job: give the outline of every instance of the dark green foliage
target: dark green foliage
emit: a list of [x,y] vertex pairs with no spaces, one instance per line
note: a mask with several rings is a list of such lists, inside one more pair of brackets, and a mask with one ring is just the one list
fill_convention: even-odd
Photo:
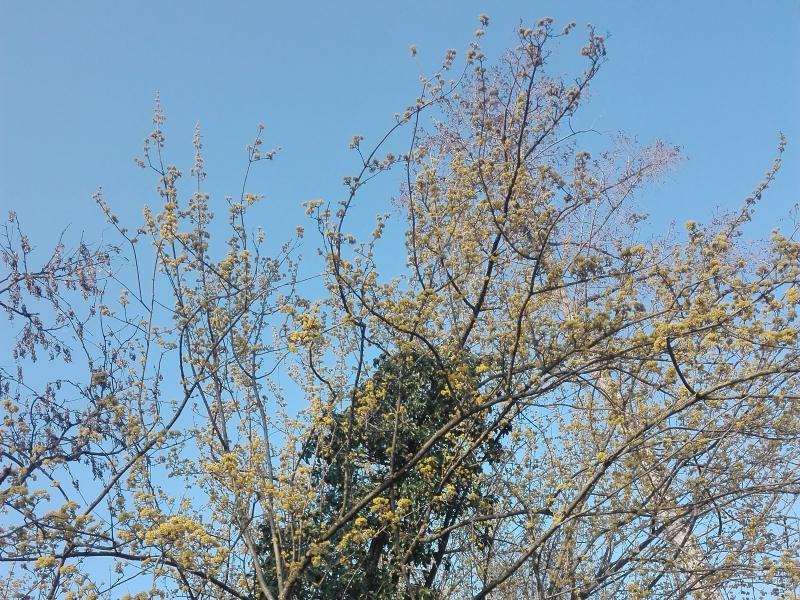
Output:
[[[483,469],[501,457],[502,447],[497,435],[481,437],[489,426],[490,414],[484,412],[465,420],[446,437],[437,440],[425,459],[381,494],[396,517],[389,523],[369,507],[360,513],[375,534],[362,544],[341,544],[344,531],[337,535],[321,554],[319,564],[308,569],[301,584],[295,588],[296,597],[306,600],[333,598],[395,599],[400,598],[439,599],[436,589],[437,576],[451,567],[445,553],[450,536],[424,542],[424,537],[473,515],[481,502],[485,506],[493,500],[482,492]],[[477,386],[473,360],[459,365],[441,365],[430,354],[408,353],[394,356],[384,355],[374,361],[373,377],[356,391],[355,401],[331,417],[330,426],[320,434],[316,444],[307,449],[302,458],[311,465],[313,481],[323,494],[312,528],[323,532],[357,501],[392,475],[403,469],[426,442],[471,402]],[[266,525],[263,538],[264,567],[270,576],[274,576],[274,563],[269,547],[271,533]],[[475,448],[446,479],[442,479],[450,466],[473,444]],[[452,393],[453,372],[461,377],[460,393]],[[472,389],[464,392],[465,376]]]

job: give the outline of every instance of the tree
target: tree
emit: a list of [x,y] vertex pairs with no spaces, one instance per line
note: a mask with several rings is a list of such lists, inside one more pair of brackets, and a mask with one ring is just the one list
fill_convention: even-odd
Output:
[[[485,421],[487,411],[464,419],[450,434],[432,444],[422,465],[388,489],[388,496],[372,501],[372,512],[354,520],[355,530],[339,531],[330,542],[336,547],[309,569],[298,597],[321,598],[367,597],[372,598],[397,598],[402,576],[404,593],[412,598],[439,597],[433,584],[439,569],[450,565],[445,561],[449,529],[493,501],[487,494],[483,470],[498,463],[504,453],[500,440],[509,433],[510,427],[495,429]],[[330,527],[355,498],[363,497],[403,467],[459,409],[457,398],[447,393],[447,380],[431,356],[410,352],[394,356],[384,355],[374,361],[375,373],[355,394],[345,412],[332,414],[312,445],[306,447],[300,458],[312,464],[311,485],[325,494],[313,518],[315,529]],[[457,477],[443,486],[440,481],[466,439],[474,446],[471,457],[457,465]],[[411,510],[423,498],[437,498],[417,514]],[[408,580],[411,568],[426,574],[419,583]],[[268,558],[267,571],[274,573],[274,562],[265,543],[263,552]],[[464,363],[470,366],[464,376],[476,385],[474,364]],[[354,577],[352,566],[354,560],[362,574]],[[264,537],[269,541],[272,531],[267,527]]]
[[[476,42],[469,47],[465,68],[450,81],[455,55],[449,51],[442,71],[424,82],[422,93],[372,151],[356,135],[352,144],[362,166],[338,204],[311,201],[306,208],[318,230],[327,295],[307,299],[298,292],[297,236],[269,255],[264,233],[247,225],[249,212],[258,199],[245,180],[238,198],[228,200],[228,240],[221,246],[207,194],[199,131],[188,199],[177,191],[182,173],[164,159],[164,117],[158,105],[140,166],[157,173],[161,206],[133,231],[124,227],[100,193],[96,200],[121,238],[119,250],[81,248],[68,259],[59,248],[40,270],[31,267],[30,244],[7,228],[2,254],[9,269],[0,296],[8,313],[23,322],[15,370],[3,370],[2,560],[8,597],[96,597],[130,591],[143,597],[232,598],[720,598],[743,593],[796,597],[800,581],[796,503],[800,491],[798,302],[800,298],[800,247],[796,228],[759,244],[745,243],[742,231],[780,166],[780,156],[740,210],[656,239],[643,234],[633,197],[677,161],[677,150],[662,143],[640,148],[624,137],[594,156],[579,147],[587,132],[573,129],[572,118],[605,59],[604,39],[591,30],[582,52],[588,66],[571,84],[547,74],[550,45],[570,32],[545,19],[518,32],[518,45],[492,67]],[[354,214],[369,179],[394,168],[406,180],[396,204],[406,223],[407,269],[395,279],[380,275],[385,214],[362,242]],[[53,373],[22,377],[38,347],[52,349]],[[248,150],[247,170],[273,154],[262,149],[261,128]],[[404,151],[386,149],[401,130],[410,132]],[[35,315],[23,299],[28,295],[44,306]],[[292,411],[291,397],[302,397],[303,411]],[[291,374],[294,383],[281,386],[279,372]]]

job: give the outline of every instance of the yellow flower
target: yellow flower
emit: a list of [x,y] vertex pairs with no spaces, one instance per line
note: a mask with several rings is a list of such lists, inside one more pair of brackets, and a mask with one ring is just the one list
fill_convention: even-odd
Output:
[[56,564],[56,557],[51,555],[43,555],[36,560],[33,566],[34,569],[44,569],[52,567]]

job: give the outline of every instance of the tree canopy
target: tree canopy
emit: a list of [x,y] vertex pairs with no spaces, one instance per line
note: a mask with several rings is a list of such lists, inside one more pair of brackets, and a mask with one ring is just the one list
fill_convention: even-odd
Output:
[[[166,158],[164,114],[158,104],[139,166],[156,175],[159,198],[138,226],[123,224],[100,192],[95,200],[118,236],[113,245],[80,244],[73,253],[60,243],[43,261],[12,212],[1,237],[0,305],[16,327],[8,358],[0,362],[3,420],[0,426],[3,590],[8,598],[162,597],[263,599],[316,598],[720,598],[766,594],[795,599],[800,583],[797,495],[800,491],[798,304],[800,300],[800,248],[796,222],[756,244],[742,234],[780,165],[780,155],[740,209],[657,237],[635,203],[640,190],[675,165],[679,151],[660,141],[644,147],[621,135],[599,151],[584,150],[588,134],[572,121],[606,58],[604,39],[591,29],[580,51],[586,67],[570,80],[548,70],[551,48],[574,30],[546,19],[517,31],[517,45],[492,63],[478,45],[489,18],[483,17],[461,69],[453,50],[388,132],[370,148],[360,135],[352,139],[360,171],[345,178],[343,199],[305,204],[324,268],[319,294],[306,293],[298,253],[303,227],[272,251],[274,233],[251,225],[259,197],[244,178],[239,194],[223,201],[209,198],[199,129],[188,177]],[[393,210],[377,215],[372,233],[361,234],[368,182],[389,170],[403,176]],[[403,220],[405,267],[390,278],[383,266],[401,243],[385,233],[388,220]],[[261,126],[247,150],[247,172],[275,154],[264,148]]]

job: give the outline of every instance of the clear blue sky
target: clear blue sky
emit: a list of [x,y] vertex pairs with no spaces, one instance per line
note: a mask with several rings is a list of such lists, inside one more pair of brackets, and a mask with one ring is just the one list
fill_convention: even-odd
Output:
[[[354,169],[354,157],[345,149],[353,133],[376,134],[392,123],[392,115],[415,97],[418,74],[433,72],[447,47],[465,48],[483,11],[493,20],[483,45],[492,57],[511,44],[520,19],[532,24],[546,14],[561,22],[593,23],[600,32],[609,32],[609,60],[598,79],[582,117],[604,132],[626,131],[646,142],[661,137],[681,146],[689,159],[662,185],[639,199],[658,222],[707,216],[715,206],[736,207],[770,165],[780,129],[790,140],[784,170],[767,199],[760,221],[765,231],[798,200],[800,185],[800,47],[794,35],[800,30],[800,2],[794,0],[671,2],[484,1],[234,2],[45,2],[1,0],[0,19],[0,209],[16,208],[42,246],[65,224],[94,240],[104,228],[89,196],[102,184],[110,201],[126,217],[138,218],[143,202],[154,203],[153,179],[132,166],[148,130],[154,92],[159,90],[167,113],[171,160],[188,169],[191,158],[191,129],[198,120],[204,129],[211,192],[236,194],[243,166],[243,149],[261,120],[266,124],[267,144],[284,148],[276,162],[259,170],[251,188],[269,197],[259,215],[264,224],[292,228],[304,219],[298,204],[310,198],[336,199],[342,194],[341,177]],[[413,42],[420,51],[412,61],[408,49]]]
[[[244,149],[260,121],[266,124],[266,144],[283,147],[277,160],[257,170],[250,189],[268,195],[256,218],[282,238],[305,220],[300,203],[311,198],[339,199],[342,193],[341,178],[357,168],[347,146],[354,133],[376,136],[392,124],[394,114],[415,98],[420,74],[434,71],[448,47],[464,50],[483,12],[493,21],[482,43],[490,58],[514,43],[517,25],[551,15],[560,25],[575,19],[579,36],[588,22],[609,35],[609,58],[580,117],[608,135],[623,129],[645,143],[661,137],[682,147],[687,159],[661,186],[638,198],[644,209],[653,214],[653,232],[673,220],[705,219],[715,207],[738,207],[771,164],[780,129],[789,140],[783,172],[766,197],[754,233],[765,234],[800,198],[800,2],[796,0],[545,0],[411,0],[177,1],[72,1],[0,0],[0,211],[15,208],[35,242],[47,250],[64,226],[92,241],[109,234],[90,196],[100,186],[127,223],[138,220],[143,203],[155,203],[154,180],[132,164],[149,132],[153,97],[158,89],[168,116],[167,129],[170,158],[187,171],[192,159],[191,139],[194,122],[200,121],[205,137],[209,188],[221,212],[221,195],[238,193],[245,158]],[[379,209],[392,188],[375,187]],[[420,50],[416,60],[409,56],[410,43]]]

